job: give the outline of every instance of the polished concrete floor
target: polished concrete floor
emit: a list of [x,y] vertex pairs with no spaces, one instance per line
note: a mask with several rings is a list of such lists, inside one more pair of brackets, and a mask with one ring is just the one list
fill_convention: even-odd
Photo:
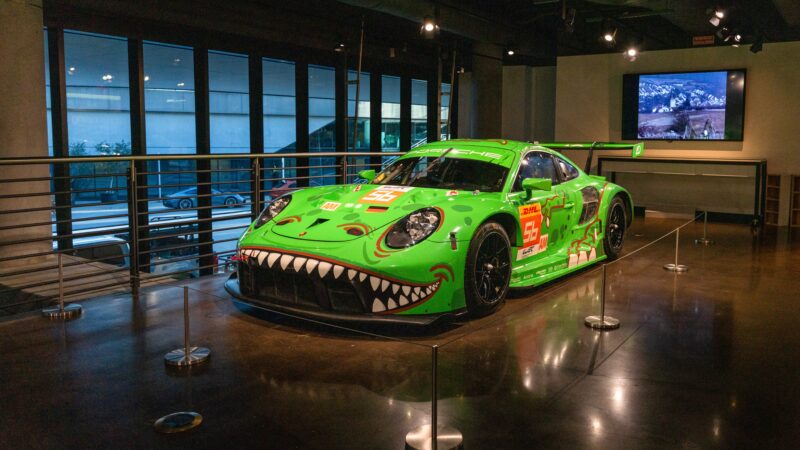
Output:
[[[402,449],[406,432],[430,419],[431,345],[439,345],[439,421],[462,430],[466,449],[589,448],[797,448],[800,434],[800,237],[772,229],[757,237],[746,226],[713,224],[708,228],[717,245],[699,248],[691,243],[703,227],[693,223],[682,231],[680,261],[691,269],[678,276],[660,268],[674,256],[672,236],[607,267],[606,312],[622,321],[620,330],[599,333],[584,326],[583,317],[599,312],[601,287],[598,270],[587,270],[543,287],[514,295],[497,314],[470,322],[451,324],[428,331],[373,329],[350,331],[236,308],[222,290],[223,277],[209,278],[191,283],[191,313],[193,342],[213,350],[209,364],[190,371],[166,370],[163,354],[182,345],[182,292],[180,286],[151,289],[137,301],[121,296],[84,301],[85,315],[66,324],[32,316],[0,323],[0,448],[335,448]],[[192,431],[171,435],[156,434],[152,423],[163,414],[190,409],[203,414],[204,422]],[[682,223],[677,220],[639,220],[628,236],[628,254]]]

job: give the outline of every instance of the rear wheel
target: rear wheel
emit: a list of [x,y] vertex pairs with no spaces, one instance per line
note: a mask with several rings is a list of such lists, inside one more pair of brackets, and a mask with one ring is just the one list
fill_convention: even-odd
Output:
[[510,243],[508,236],[502,226],[495,222],[487,222],[479,228],[469,245],[465,270],[465,294],[468,311],[472,315],[477,317],[485,315],[493,311],[504,301],[508,290],[511,272]]
[[624,201],[619,197],[615,197],[612,201],[609,207],[607,215],[605,234],[603,241],[605,253],[609,259],[617,259],[621,253],[624,241],[624,235],[626,230],[627,224],[626,210]]
[[192,208],[193,204],[192,200],[188,199],[181,199],[179,203],[179,209],[187,209]]
[[229,197],[225,199],[224,204],[228,207],[233,207],[236,205],[237,201],[237,199],[233,197]]

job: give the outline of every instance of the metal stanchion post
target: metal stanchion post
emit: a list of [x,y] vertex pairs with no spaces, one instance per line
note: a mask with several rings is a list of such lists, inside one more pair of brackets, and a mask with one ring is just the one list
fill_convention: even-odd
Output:
[[70,319],[82,314],[82,307],[78,304],[70,304],[65,306],[64,301],[63,268],[62,255],[59,251],[57,254],[58,268],[58,294],[59,302],[58,306],[44,309],[42,311],[43,316],[53,319]]
[[704,211],[704,212],[703,234],[702,238],[697,239],[693,242],[697,245],[702,245],[706,246],[715,244],[713,240],[711,240],[707,239],[707,211]]
[[669,263],[664,265],[663,268],[669,271],[681,273],[688,271],[688,266],[680,264],[678,262],[679,242],[680,228],[676,229],[675,252],[675,259],[674,263]]
[[210,349],[203,347],[193,347],[190,345],[189,306],[189,289],[185,285],[183,290],[184,296],[184,347],[171,351],[165,355],[165,364],[172,366],[185,367],[199,364],[207,361],[210,355]]
[[605,302],[606,280],[606,264],[602,264],[601,298],[601,312],[600,316],[593,315],[585,317],[585,325],[598,330],[610,330],[619,328],[620,324],[619,320],[613,317],[605,315]]
[[438,345],[433,345],[432,350],[432,370],[431,379],[432,383],[431,394],[432,398],[431,403],[431,424],[423,425],[412,430],[406,435],[406,449],[419,450],[440,450],[463,449],[463,437],[460,431],[452,427],[438,424],[438,389],[437,385],[438,349]]

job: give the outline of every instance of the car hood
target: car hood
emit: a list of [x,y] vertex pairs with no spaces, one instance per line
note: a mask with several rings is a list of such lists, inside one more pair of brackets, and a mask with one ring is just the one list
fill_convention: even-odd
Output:
[[442,189],[365,184],[357,184],[304,189],[293,193],[291,202],[283,212],[276,217],[270,231],[282,236],[298,239],[315,241],[340,242],[358,239],[384,227],[419,209],[436,206],[460,196],[472,195],[465,191],[450,191]]

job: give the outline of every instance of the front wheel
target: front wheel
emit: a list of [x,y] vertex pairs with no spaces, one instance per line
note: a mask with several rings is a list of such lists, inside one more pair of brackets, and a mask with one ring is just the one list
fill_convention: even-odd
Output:
[[608,258],[612,260],[618,258],[621,253],[624,241],[624,237],[627,225],[626,210],[624,202],[620,197],[615,197],[612,201],[609,207],[607,215],[605,234],[603,241],[604,250]]
[[487,222],[479,228],[469,245],[465,270],[465,294],[467,306],[470,315],[477,317],[485,315],[495,310],[505,299],[509,286],[511,271],[510,248],[510,240],[505,230],[497,222]]
[[225,199],[224,203],[227,207],[231,208],[235,206],[237,203],[237,199],[233,197],[229,197]]

